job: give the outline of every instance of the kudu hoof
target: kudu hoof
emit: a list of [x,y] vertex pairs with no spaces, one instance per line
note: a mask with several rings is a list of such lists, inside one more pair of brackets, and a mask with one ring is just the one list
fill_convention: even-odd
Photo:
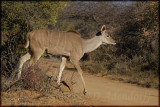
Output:
[[84,89],[83,94],[86,95],[87,91],[85,90]]

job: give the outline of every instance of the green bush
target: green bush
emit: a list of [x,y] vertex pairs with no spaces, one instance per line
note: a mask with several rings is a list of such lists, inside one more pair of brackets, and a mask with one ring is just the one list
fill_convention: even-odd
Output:
[[40,2],[28,1],[2,1],[1,8],[1,33],[2,37],[1,48],[1,58],[2,66],[1,73],[6,76],[9,76],[15,68],[17,66],[20,56],[26,52],[26,50],[18,48],[18,44],[25,44],[25,36],[27,33],[28,32],[38,28],[47,28],[48,24],[50,24],[55,25],[57,16],[59,15],[58,11],[66,6],[66,2],[62,2],[44,1]]

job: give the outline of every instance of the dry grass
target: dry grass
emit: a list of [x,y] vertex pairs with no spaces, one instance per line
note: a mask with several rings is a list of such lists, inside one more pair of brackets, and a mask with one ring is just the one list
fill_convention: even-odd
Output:
[[83,71],[88,72],[92,74],[100,74],[101,72],[101,76],[108,76],[113,75],[110,77],[112,77],[111,79],[122,81],[127,83],[136,84],[143,87],[149,88],[153,88],[158,89],[159,87],[159,71],[157,70],[158,66],[157,66],[158,64],[154,61],[157,61],[156,57],[153,55],[151,56],[153,56],[150,63],[147,62],[143,63],[139,62],[141,61],[139,57],[136,56],[132,59],[128,59],[124,57],[120,56],[117,59],[116,57],[115,63],[113,59],[104,61],[103,59],[100,64],[95,61],[94,64],[92,61],[91,63],[86,61],[87,62],[81,62],[83,63],[82,65]]
[[[8,85],[9,89],[8,87],[7,89],[2,91],[2,105],[82,105],[86,103],[87,102],[85,102],[87,98],[82,94],[76,93],[73,92],[72,88],[72,84],[68,81],[63,81],[59,87],[56,82],[57,79],[54,78],[46,75],[47,70],[39,68],[40,67],[36,65],[33,67],[28,67],[30,68],[24,67],[22,75],[22,79],[18,81],[11,86]],[[4,81],[9,80],[6,78],[2,78],[2,82],[5,83],[7,83]],[[7,86],[2,86],[5,87]]]

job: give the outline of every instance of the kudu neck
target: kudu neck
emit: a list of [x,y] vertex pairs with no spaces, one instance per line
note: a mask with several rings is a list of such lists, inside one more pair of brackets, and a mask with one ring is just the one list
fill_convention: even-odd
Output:
[[84,39],[83,41],[83,45],[84,53],[87,53],[93,51],[99,47],[102,43],[101,38],[100,36],[96,36],[90,39]]

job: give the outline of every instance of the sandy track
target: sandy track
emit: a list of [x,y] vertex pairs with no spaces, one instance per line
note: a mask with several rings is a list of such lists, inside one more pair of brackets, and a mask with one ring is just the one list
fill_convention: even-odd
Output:
[[[146,88],[140,87],[136,85],[113,80],[108,79],[108,77],[104,77],[93,75],[86,73],[83,74],[87,87],[87,96],[88,96],[104,103],[102,103],[100,105],[159,105],[159,91],[155,89],[150,88]],[[74,87],[74,91],[82,94],[83,88],[83,87],[80,76],[79,75],[75,69],[70,70],[66,69],[63,72],[65,76],[67,75],[69,76],[64,78],[71,78],[71,76],[73,73],[74,71],[74,75],[73,77],[76,82],[76,84]],[[70,65],[69,67],[71,67]],[[98,104],[99,106],[99,102]]]
[[[69,80],[70,82],[73,73],[74,73],[72,81],[76,83],[73,86],[73,92],[78,94],[75,94],[81,97],[73,99],[67,99],[69,103],[65,103],[67,102],[55,99],[48,99],[44,98],[40,101],[43,102],[47,101],[47,104],[52,105],[65,105],[69,104],[70,105],[74,105],[78,103],[75,102],[79,102],[78,104],[93,105],[149,105],[158,105],[159,99],[159,95],[158,90],[149,88],[143,88],[132,84],[124,83],[117,81],[108,79],[108,76],[104,77],[93,75],[86,73],[83,74],[87,87],[87,91],[88,91],[86,96],[83,96],[83,86],[79,75],[74,68],[72,64],[68,63],[67,64],[66,68],[63,72],[62,80]],[[42,61],[41,66],[43,69],[48,69],[47,75],[51,75],[56,76],[59,70],[59,63],[53,63],[51,59],[47,59],[45,60],[40,60]],[[2,102],[5,105],[9,104],[7,105],[14,104],[19,105],[19,103],[15,103],[15,102],[20,100],[13,101],[11,102],[8,97],[9,95],[12,99],[13,96],[8,93],[3,93]],[[26,103],[25,105],[32,104],[39,104],[30,98],[32,100],[27,99],[25,100],[29,100],[30,103]],[[85,103],[84,103],[78,99],[82,97],[84,101],[85,100]],[[18,92],[15,92],[17,95],[18,97]],[[19,93],[24,93],[20,91]],[[36,96],[31,95],[34,97]],[[16,98],[19,99],[19,97]]]
[[[83,75],[86,82],[87,90],[88,91],[86,96],[96,100],[95,104],[92,105],[94,105],[98,104],[99,105],[159,105],[159,91],[155,89],[149,88],[145,88],[141,87],[131,84],[108,79],[108,77],[102,77],[93,75],[86,73],[83,74]],[[73,86],[74,92],[76,92],[82,94],[83,88],[83,87],[80,76],[79,75],[74,67],[71,63],[67,63],[65,70],[63,72],[63,78],[61,79],[69,79],[73,76],[72,75],[74,71],[73,80],[77,83]],[[59,64],[56,64],[56,67],[59,67]],[[51,63],[53,63],[52,61]]]
[[[138,87],[138,86],[132,84],[124,83],[118,81],[112,80],[107,79],[107,77],[105,78],[94,76],[95,75],[84,74],[84,76],[86,83],[88,92],[87,95],[88,96],[92,98],[94,98],[100,101],[103,101],[102,105],[158,105],[159,100],[158,99],[159,97],[158,90],[154,89]],[[76,88],[75,91],[83,93],[82,92],[82,84],[79,77],[77,72],[75,75],[77,79],[79,86],[74,88]],[[68,72],[70,71],[65,71]]]

